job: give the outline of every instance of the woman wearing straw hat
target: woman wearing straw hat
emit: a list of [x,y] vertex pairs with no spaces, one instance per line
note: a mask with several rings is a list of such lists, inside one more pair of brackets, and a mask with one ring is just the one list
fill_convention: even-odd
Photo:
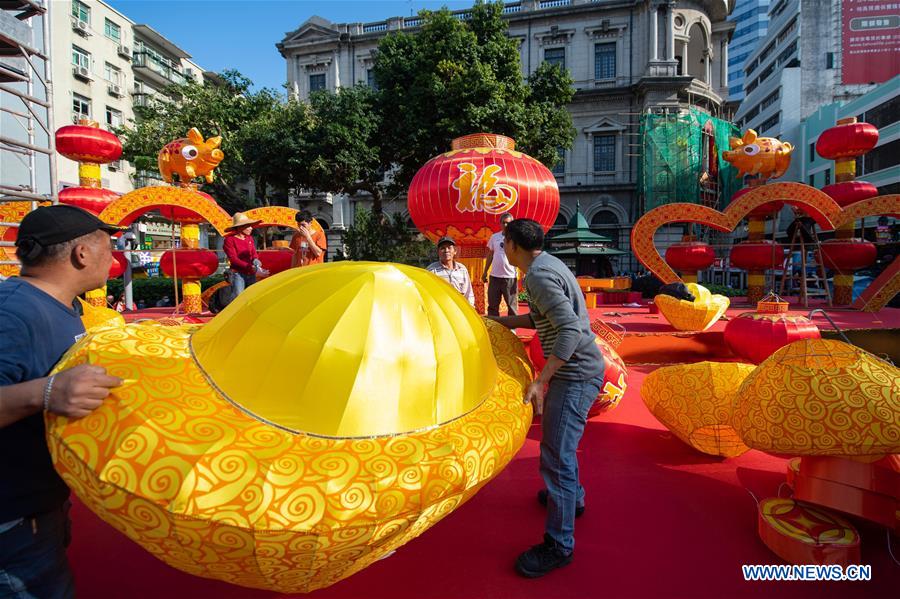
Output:
[[231,277],[232,297],[236,298],[246,287],[255,283],[257,273],[268,274],[261,266],[252,234],[253,227],[257,225],[262,221],[249,219],[244,213],[238,212],[233,216],[233,225],[225,229],[228,234],[224,241],[223,249],[229,261],[233,276]]

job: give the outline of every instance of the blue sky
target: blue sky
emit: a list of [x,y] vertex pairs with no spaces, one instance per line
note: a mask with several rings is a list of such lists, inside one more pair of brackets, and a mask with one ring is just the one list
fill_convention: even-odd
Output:
[[471,6],[473,1],[446,0],[438,1],[416,0],[322,0],[316,2],[301,0],[105,0],[111,5],[137,23],[148,24],[190,54],[193,60],[206,69],[216,71],[234,68],[253,80],[257,87],[271,87],[281,90],[285,80],[286,64],[274,45],[281,40],[286,32],[292,31],[312,15],[318,15],[337,23],[378,21],[392,16],[409,16],[424,8],[437,9],[445,5],[454,10]]

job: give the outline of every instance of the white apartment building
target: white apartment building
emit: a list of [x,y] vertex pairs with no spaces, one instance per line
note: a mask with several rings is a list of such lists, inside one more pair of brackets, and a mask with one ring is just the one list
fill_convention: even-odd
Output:
[[[137,24],[104,2],[97,0],[54,0],[51,7],[53,82],[53,101],[57,127],[86,118],[97,121],[101,127],[108,130],[134,119],[134,107],[163,92],[166,86],[192,79],[202,83],[204,75],[202,68],[192,61],[189,54],[146,24]],[[156,181],[157,173],[137,173],[125,160],[102,166],[102,185],[121,194]],[[60,156],[58,162],[59,188],[78,185],[78,163]]]
[[[573,147],[562,153],[563,160],[554,168],[561,194],[560,214],[554,229],[564,229],[579,204],[592,229],[612,238],[618,247],[627,248],[633,223],[640,217],[638,163],[640,115],[654,113],[682,114],[692,107],[714,115],[721,114],[728,91],[728,46],[735,23],[726,20],[734,5],[734,0],[523,0],[505,3],[504,16],[509,25],[509,36],[519,43],[522,75],[526,78],[544,62],[558,63],[570,71],[577,92],[569,108],[577,134]],[[306,99],[311,91],[372,83],[373,54],[381,38],[395,31],[415,32],[421,25],[420,17],[394,17],[371,23],[334,23],[314,15],[276,45],[285,60],[288,85],[296,96]],[[356,203],[368,201],[362,196],[351,198],[334,197],[332,207],[319,202],[309,206],[320,220],[338,230],[351,223]],[[405,202],[397,202],[385,210],[406,212]],[[467,19],[467,10],[454,11],[458,19]],[[621,269],[633,268],[634,264],[618,264]]]
[[735,117],[735,121],[742,130],[753,128],[761,135],[780,138],[795,144],[801,141],[784,137],[820,107],[839,101],[848,101],[871,90],[875,85],[842,85],[841,16],[841,0],[778,0],[773,2],[769,12],[768,36],[748,58],[745,64],[745,97]]
[[744,66],[747,59],[757,48],[761,40],[767,36],[768,14],[771,0],[737,0],[736,7],[729,17],[736,25],[728,50],[728,102],[736,107],[744,98],[744,83],[745,79]]

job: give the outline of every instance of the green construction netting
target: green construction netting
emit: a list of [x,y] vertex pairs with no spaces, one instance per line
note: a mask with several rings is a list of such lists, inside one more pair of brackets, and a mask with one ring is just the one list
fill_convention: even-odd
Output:
[[729,137],[740,137],[739,129],[732,123],[691,108],[687,113],[666,115],[644,114],[641,118],[642,153],[639,162],[639,187],[644,199],[644,211],[650,210],[660,205],[677,202],[701,203],[721,210],[729,203],[733,193],[743,185],[737,174],[737,170],[722,159],[721,152],[729,148]]

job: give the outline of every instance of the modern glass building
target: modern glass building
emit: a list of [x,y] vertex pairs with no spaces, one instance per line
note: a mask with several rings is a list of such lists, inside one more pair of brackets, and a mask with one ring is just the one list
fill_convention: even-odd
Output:
[[728,102],[741,102],[744,97],[744,89],[745,73],[743,68],[747,59],[767,33],[769,20],[768,15],[770,0],[737,0],[736,6],[728,20],[735,22],[736,26],[728,47]]

